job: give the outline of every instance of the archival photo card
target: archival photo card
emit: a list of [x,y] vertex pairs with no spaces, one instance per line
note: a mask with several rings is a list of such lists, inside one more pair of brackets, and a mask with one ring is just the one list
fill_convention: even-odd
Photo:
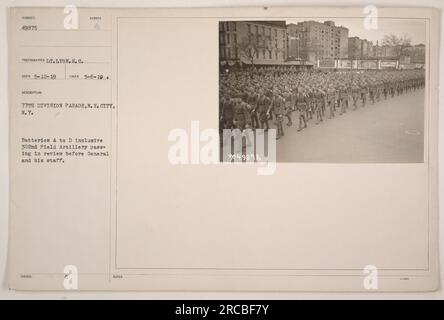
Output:
[[[275,144],[276,162],[416,163],[424,162],[424,123],[426,43],[426,19],[379,18],[377,28],[356,18],[289,18],[285,20],[229,20],[219,22],[219,111],[222,160],[260,160],[261,151],[255,141],[264,140],[267,147],[270,140]],[[229,147],[237,133],[244,136],[243,150],[234,151]],[[270,129],[274,132],[271,140]]]
[[437,166],[439,11],[431,8],[327,7],[210,8],[187,9],[81,8],[71,6],[46,8],[18,7],[9,10],[10,203],[9,288],[16,290],[232,291],[342,291],[385,292],[432,291],[439,287]]

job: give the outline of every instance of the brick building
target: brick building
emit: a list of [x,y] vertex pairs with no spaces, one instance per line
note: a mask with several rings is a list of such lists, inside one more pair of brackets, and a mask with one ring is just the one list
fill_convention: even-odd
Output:
[[285,21],[225,21],[219,23],[219,53],[221,61],[239,61],[245,64],[266,64],[271,65],[284,63],[287,58],[287,31]]
[[296,57],[315,63],[319,60],[321,61],[334,61],[334,59],[343,58],[347,58],[348,54],[348,29],[341,26],[335,26],[334,21],[326,21],[322,23],[315,21],[304,21],[296,24],[292,23],[288,24],[287,27],[289,37],[288,46],[288,57]]

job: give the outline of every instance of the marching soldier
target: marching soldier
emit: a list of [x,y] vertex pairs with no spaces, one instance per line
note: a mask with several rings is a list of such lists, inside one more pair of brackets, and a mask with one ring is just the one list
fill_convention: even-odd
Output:
[[234,105],[234,110],[233,123],[235,127],[236,128],[242,131],[246,129],[251,127],[251,119],[247,103],[244,102],[240,99],[236,99],[236,101]]
[[327,106],[329,110],[329,117],[330,119],[334,117],[335,115],[335,107],[336,95],[336,91],[333,86],[330,86],[327,90]]
[[316,120],[316,124],[318,124],[323,121],[323,113],[324,97],[324,93],[319,87],[315,92],[315,101],[316,107],[315,105]]
[[349,95],[347,89],[345,85],[343,85],[340,87],[339,96],[339,100],[340,113],[341,115],[345,113],[347,108],[348,108],[348,97]]
[[372,104],[376,103],[375,102],[376,94],[376,85],[374,83],[370,83],[369,86],[369,97]]
[[352,87],[352,91],[353,109],[356,110],[357,108],[357,106],[360,95],[360,89],[358,85],[357,84],[353,84]]
[[260,126],[258,126],[266,131],[268,131],[269,127],[267,112],[267,107],[269,106],[270,102],[269,98],[264,94],[263,90],[262,89],[259,93],[258,101],[257,102],[257,106],[258,110],[257,111],[259,116]]
[[232,98],[224,97],[221,101],[221,107],[222,107],[220,120],[223,129],[232,129],[233,127],[233,118],[234,114],[233,111],[234,99]]
[[298,88],[295,96],[296,104],[296,108],[298,116],[299,122],[299,126],[298,131],[300,131],[305,128],[307,127],[306,119],[307,105],[307,101],[306,96],[301,88]]
[[253,129],[259,128],[260,124],[259,125],[259,120],[257,107],[257,103],[259,98],[259,94],[250,94],[248,102],[251,108],[250,111],[251,120]]
[[291,126],[292,124],[291,112],[292,113],[291,97],[290,93],[288,91],[286,92],[285,92],[283,96],[284,100],[285,108],[285,115],[287,118],[288,119],[287,126]]
[[280,137],[284,136],[284,132],[282,124],[283,120],[284,112],[284,98],[282,97],[277,93],[276,93],[272,100],[267,112],[267,114],[275,113],[274,114],[275,120],[275,124],[277,128],[277,132],[276,139],[280,139]]
[[361,85],[361,95],[362,105],[364,108],[366,104],[368,91],[368,87],[363,83]]
[[390,84],[390,93],[393,99],[394,95],[395,97],[396,85],[394,81],[393,81],[391,81]]

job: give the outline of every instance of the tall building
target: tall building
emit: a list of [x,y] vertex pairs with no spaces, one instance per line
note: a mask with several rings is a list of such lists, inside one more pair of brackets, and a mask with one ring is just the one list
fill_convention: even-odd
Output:
[[220,61],[240,61],[246,64],[267,64],[271,65],[284,63],[287,58],[287,33],[285,21],[225,21],[219,23],[219,35]]
[[380,47],[380,58],[384,58],[393,59],[397,58],[397,52],[396,48],[391,46],[384,45]]
[[347,28],[340,26],[338,28],[337,26],[337,31],[339,39],[339,51],[338,58],[342,59],[347,58],[348,58],[348,39],[349,31]]
[[341,26],[335,26],[334,21],[326,21],[323,23],[315,21],[303,21],[296,24],[292,23],[288,24],[287,27],[289,37],[288,54],[289,57],[297,57],[315,63],[319,60],[325,60],[332,61],[339,58],[346,58],[348,55],[348,29]]
[[368,57],[368,41],[365,39],[361,39],[361,59],[367,59]]
[[362,57],[362,42],[360,38],[355,36],[356,37],[352,37],[348,38],[348,58],[353,59],[361,59]]
[[403,55],[407,56],[410,58],[410,62],[413,63],[424,64],[425,62],[425,45],[423,44],[416,44],[418,45],[411,46],[404,48],[403,53]]
[[358,59],[356,60],[365,59],[372,59],[376,58],[377,54],[376,53],[376,47],[373,43],[373,42],[366,39],[362,39],[356,36],[348,38],[348,57],[351,59]]

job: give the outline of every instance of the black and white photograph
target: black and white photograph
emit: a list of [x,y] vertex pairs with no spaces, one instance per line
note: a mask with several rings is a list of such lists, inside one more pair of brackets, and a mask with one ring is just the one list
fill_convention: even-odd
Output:
[[283,319],[299,309],[274,305],[266,299],[298,300],[311,299],[443,299],[444,219],[439,219],[440,178],[439,154],[443,154],[442,132],[444,121],[438,114],[444,97],[439,84],[444,80],[442,11],[444,4],[419,3],[416,7],[398,0],[394,8],[386,1],[315,4],[299,1],[278,4],[203,3],[148,6],[148,0],[138,6],[106,0],[88,6],[78,0],[62,5],[49,1],[36,7],[31,0],[5,0],[0,4],[4,46],[0,46],[4,95],[0,97],[3,148],[1,153],[0,204],[0,299],[171,299],[171,304],[162,304],[163,319],[238,318]]
[[220,21],[219,26],[219,124],[221,144],[225,143],[222,131],[229,130],[252,131],[267,136],[271,129],[275,130],[276,162],[384,163],[422,163],[424,159],[424,139],[425,121],[424,114],[426,62],[426,22],[422,19],[380,19],[375,27],[360,19],[349,19],[305,18],[299,19],[248,21]]

